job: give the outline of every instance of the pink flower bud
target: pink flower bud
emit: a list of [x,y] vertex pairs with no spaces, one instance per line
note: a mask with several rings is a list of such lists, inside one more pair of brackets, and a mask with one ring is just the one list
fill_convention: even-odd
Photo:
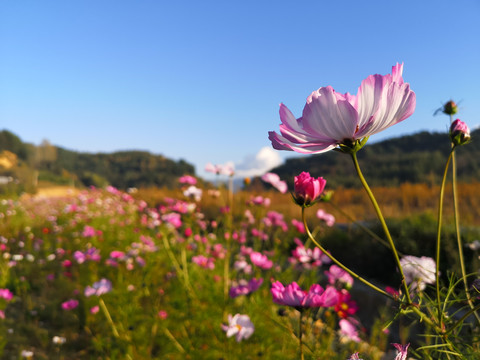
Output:
[[467,144],[471,139],[470,135],[470,131],[468,127],[464,122],[459,119],[455,119],[457,120],[453,121],[450,127],[450,136],[452,141],[455,146]]
[[296,203],[301,206],[308,206],[312,205],[319,197],[322,193],[324,189],[326,184],[326,180],[324,180],[322,176],[317,179],[310,176],[309,172],[302,172],[299,176],[294,177],[294,194],[293,196]]

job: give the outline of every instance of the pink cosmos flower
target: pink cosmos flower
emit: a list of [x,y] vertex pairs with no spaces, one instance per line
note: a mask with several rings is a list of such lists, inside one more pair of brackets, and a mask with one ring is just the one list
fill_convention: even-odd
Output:
[[168,317],[168,313],[164,310],[160,310],[157,315],[159,318],[163,320],[167,318]]
[[282,123],[280,127],[281,136],[275,132],[269,132],[269,138],[274,148],[278,150],[286,150],[309,154],[314,153],[321,153],[332,149],[341,144],[351,146],[361,139],[366,138],[406,119],[414,112],[416,101],[415,93],[411,91],[408,83],[404,83],[402,76],[403,66],[397,63],[392,69],[392,74],[382,75],[371,75],[363,80],[356,95],[337,93],[331,86],[323,87],[313,92],[308,98],[301,117],[297,119],[285,105],[280,104],[280,118]]
[[13,297],[13,293],[8,289],[4,288],[6,289],[0,289],[0,298],[2,298],[6,300],[6,301],[10,301]]
[[230,313],[228,316],[228,325],[221,324],[221,326],[227,337],[236,336],[236,341],[239,342],[244,339],[248,339],[254,332],[254,326],[250,319],[248,315],[235,314],[233,317]]
[[323,209],[319,209],[316,214],[317,218],[324,221],[325,222],[327,226],[332,227],[335,223],[335,218],[334,216],[330,214],[325,212]]
[[99,306],[97,305],[95,306],[93,306],[90,310],[90,312],[91,314],[95,314],[99,312]]
[[395,358],[395,360],[406,360],[407,358],[407,356],[408,348],[410,344],[403,345],[396,343],[391,344],[396,348],[398,352]]
[[72,299],[66,301],[61,304],[62,309],[69,311],[75,309],[78,305],[79,304],[78,300]]
[[356,353],[352,354],[350,358],[346,360],[362,360],[361,357],[360,359],[357,351]]
[[288,188],[287,183],[284,181],[280,180],[280,178],[277,174],[273,173],[265,173],[261,178],[263,181],[270,184],[283,194],[287,192]]
[[317,179],[310,176],[309,172],[303,172],[294,178],[294,198],[297,203],[302,206],[307,206],[313,203],[321,194],[324,190],[326,184],[326,180],[324,180],[322,176]]
[[190,175],[184,175],[179,178],[179,182],[182,184],[195,185],[197,184],[197,179],[194,177]]
[[323,253],[319,248],[315,247],[313,250],[305,247],[299,239],[294,239],[298,246],[292,251],[293,257],[289,259],[292,264],[297,264],[297,260],[304,268],[308,269],[312,267],[317,267],[322,265],[322,264],[331,262],[330,258]]
[[212,258],[208,258],[202,255],[200,255],[192,257],[192,262],[193,262],[202,267],[206,269],[208,269],[213,270],[215,267],[214,259]]
[[271,292],[273,297],[273,302],[274,302],[280,305],[292,306],[297,308],[314,307],[329,307],[334,305],[337,303],[338,299],[337,291],[333,288],[329,287],[325,290],[318,284],[313,284],[310,288],[308,292],[302,290],[296,282],[294,282],[285,286],[278,281],[277,281],[272,284]]
[[303,222],[296,220],[297,219],[292,219],[291,224],[296,228],[299,233],[305,233],[305,227],[303,223]]
[[273,261],[269,260],[267,256],[261,253],[257,252],[252,252],[250,255],[250,260],[251,260],[253,264],[262,269],[266,270],[270,269],[273,265]]

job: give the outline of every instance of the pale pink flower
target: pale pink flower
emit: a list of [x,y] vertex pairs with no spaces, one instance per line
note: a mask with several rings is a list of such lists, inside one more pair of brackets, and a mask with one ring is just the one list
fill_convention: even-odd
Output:
[[228,325],[221,324],[221,326],[227,337],[236,336],[236,341],[239,342],[244,339],[248,339],[254,332],[254,326],[250,319],[248,315],[235,314],[233,317],[230,313],[228,316]]
[[340,330],[340,334],[350,340],[356,342],[360,342],[361,340],[358,335],[358,331],[354,324],[355,320],[351,319],[341,319],[339,322]]
[[294,178],[294,198],[297,204],[302,206],[306,206],[310,205],[317,200],[324,190],[327,181],[320,177],[316,179],[310,176],[309,172],[303,172]]
[[410,344],[403,345],[396,343],[391,344],[396,348],[398,352],[395,358],[395,360],[406,360],[407,358],[407,356],[408,348]]
[[97,232],[93,227],[86,225],[83,230],[82,235],[84,237],[92,237],[97,235]]
[[90,310],[90,312],[91,314],[95,314],[99,312],[99,306],[97,305],[95,306],[93,306]]
[[197,255],[199,256],[193,256],[192,258],[192,262],[204,268],[212,270],[215,268],[214,258],[208,258],[202,255]]
[[434,284],[436,280],[435,273],[436,275],[436,263],[432,258],[423,256],[419,257],[408,255],[400,258],[400,263],[403,269],[404,274],[406,283],[409,284],[412,291],[423,291],[427,284]]
[[269,260],[267,256],[261,253],[257,252],[252,252],[250,255],[250,260],[251,260],[253,264],[262,269],[266,270],[270,269],[273,265],[273,261]]
[[291,224],[296,228],[299,233],[305,233],[305,227],[303,223],[303,222],[296,220],[297,219],[292,219]]
[[325,212],[323,209],[319,209],[316,214],[317,218],[324,221],[325,222],[327,226],[332,227],[335,223],[335,218],[334,216],[330,214]]
[[84,296],[88,297],[93,295],[100,296],[111,291],[112,289],[112,285],[110,281],[104,278],[103,277],[100,281],[96,282],[91,286],[87,286],[84,291]]
[[285,105],[280,104],[280,118],[282,123],[280,127],[281,136],[275,132],[269,132],[269,137],[275,149],[294,151],[307,154],[324,152],[332,149],[341,144],[351,147],[358,140],[366,138],[406,119],[414,112],[416,101],[415,93],[411,91],[408,83],[404,83],[402,76],[403,66],[397,63],[392,69],[392,74],[382,75],[371,75],[362,82],[356,95],[337,93],[331,86],[323,87],[313,92],[308,98],[301,117],[297,119]]
[[247,295],[255,291],[261,286],[263,282],[263,278],[255,279],[257,278],[253,278],[249,281],[243,280],[243,279],[239,281],[238,285],[234,286],[231,287],[229,293],[230,297],[233,298],[237,297],[241,295]]
[[353,277],[344,270],[338,266],[334,264],[332,265],[331,265],[328,271],[324,271],[327,276],[328,280],[331,285],[338,285],[341,287],[345,286],[348,290],[349,289],[353,286],[353,281],[354,283]]
[[359,353],[357,352],[353,354],[352,354],[350,358],[346,360],[361,360],[363,359],[359,358]]
[[287,192],[288,188],[287,183],[284,181],[280,180],[280,176],[274,173],[265,173],[261,178],[263,181],[270,184],[283,194]]

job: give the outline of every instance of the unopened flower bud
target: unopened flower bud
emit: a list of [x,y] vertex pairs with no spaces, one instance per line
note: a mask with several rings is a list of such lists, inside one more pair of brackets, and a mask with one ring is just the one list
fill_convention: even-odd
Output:
[[458,109],[456,104],[453,100],[449,100],[443,107],[443,113],[447,114],[448,115],[453,115],[457,113],[458,111]]
[[450,136],[451,140],[455,146],[462,145],[466,144],[471,141],[470,132],[469,128],[468,127],[464,122],[459,119],[457,119],[451,124],[450,129]]
[[294,177],[294,192],[293,197],[296,203],[301,206],[311,206],[320,196],[325,188],[326,182],[322,176],[316,179],[310,176],[309,172],[302,172],[299,176]]

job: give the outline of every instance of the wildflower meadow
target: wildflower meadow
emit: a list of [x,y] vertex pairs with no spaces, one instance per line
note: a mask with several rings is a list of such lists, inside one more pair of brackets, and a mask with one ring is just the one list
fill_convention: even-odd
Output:
[[[363,175],[356,155],[373,135],[408,118],[415,111],[416,97],[409,84],[403,80],[403,64],[396,64],[389,75],[370,75],[362,82],[356,95],[337,93],[331,86],[323,87],[309,95],[301,117],[297,118],[284,104],[280,105],[280,133],[273,131],[268,134],[274,148],[308,155],[334,150],[338,156],[349,156],[377,220],[362,222],[362,212],[349,217],[337,200],[341,195],[329,189],[329,178],[312,177],[306,168],[293,179],[293,187],[274,173],[263,174],[262,181],[270,187],[264,191],[251,190],[247,179],[243,191],[233,191],[234,167],[208,163],[205,169],[217,175],[216,183],[206,183],[191,175],[180,176],[175,190],[131,189],[125,191],[112,187],[79,189],[54,197],[24,195],[0,200],[0,353],[2,359],[348,359],[378,360],[435,359],[480,359],[480,279],[477,266],[479,245],[475,230],[464,231],[458,203],[455,150],[471,142],[468,124],[454,117],[458,109],[452,100],[441,109],[450,121],[449,133],[444,136],[452,143],[436,202],[436,217],[415,216],[400,223],[383,215],[382,206]],[[448,193],[454,216],[444,220],[444,200]]]

